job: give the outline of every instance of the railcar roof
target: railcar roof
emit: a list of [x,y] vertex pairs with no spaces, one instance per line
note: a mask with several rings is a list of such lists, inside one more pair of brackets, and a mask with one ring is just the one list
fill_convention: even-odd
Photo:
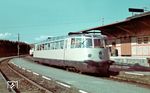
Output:
[[63,36],[49,37],[47,39],[40,42],[34,44],[38,44],[41,43],[42,44],[44,42],[54,41],[58,41],[63,40],[67,38],[73,38],[84,37],[82,38],[87,37],[91,37],[102,38],[106,38],[106,36],[104,35],[98,34],[100,35],[96,34],[80,34],[76,35],[73,35]]

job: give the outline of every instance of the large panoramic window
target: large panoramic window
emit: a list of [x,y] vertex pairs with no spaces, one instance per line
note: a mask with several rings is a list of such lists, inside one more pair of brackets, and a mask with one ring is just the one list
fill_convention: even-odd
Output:
[[71,41],[71,48],[81,48],[82,46],[81,47],[82,39],[83,38],[72,38]]
[[104,46],[103,42],[100,42],[103,40],[98,39],[94,39],[94,48],[104,48]]
[[86,39],[85,44],[85,48],[92,48],[92,39]]

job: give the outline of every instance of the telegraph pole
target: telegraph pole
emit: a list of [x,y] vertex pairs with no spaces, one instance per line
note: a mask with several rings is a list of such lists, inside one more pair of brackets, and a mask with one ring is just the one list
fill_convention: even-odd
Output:
[[104,18],[102,18],[102,27],[104,24]]
[[20,50],[19,42],[20,40],[20,34],[18,32],[18,43],[17,47],[18,51],[17,50],[17,55],[19,58]]

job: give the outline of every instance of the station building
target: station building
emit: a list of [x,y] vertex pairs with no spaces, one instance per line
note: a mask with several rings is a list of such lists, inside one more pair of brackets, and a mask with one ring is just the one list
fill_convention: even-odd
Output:
[[[140,62],[140,64],[148,66],[149,65],[147,61],[148,61],[147,58],[150,58],[150,12],[144,12],[144,13],[132,16],[127,18],[123,21],[110,24],[93,28],[82,31],[83,32],[94,30],[100,30],[103,35],[107,35],[108,37],[108,41],[107,46],[109,47],[111,59],[117,60],[118,61],[125,62],[125,63],[129,61],[130,62],[135,63]],[[138,59],[140,60],[135,60]]]

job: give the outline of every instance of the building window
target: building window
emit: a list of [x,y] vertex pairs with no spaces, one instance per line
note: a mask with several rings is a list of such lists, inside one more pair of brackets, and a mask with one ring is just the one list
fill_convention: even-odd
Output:
[[149,37],[144,37],[143,40],[144,44],[148,44]]
[[147,36],[143,36],[145,37],[138,37],[137,39],[137,43],[139,44],[143,44],[141,43],[145,44],[148,44],[149,40],[149,37]]
[[142,37],[138,37],[137,39],[137,43],[140,44],[142,44]]

